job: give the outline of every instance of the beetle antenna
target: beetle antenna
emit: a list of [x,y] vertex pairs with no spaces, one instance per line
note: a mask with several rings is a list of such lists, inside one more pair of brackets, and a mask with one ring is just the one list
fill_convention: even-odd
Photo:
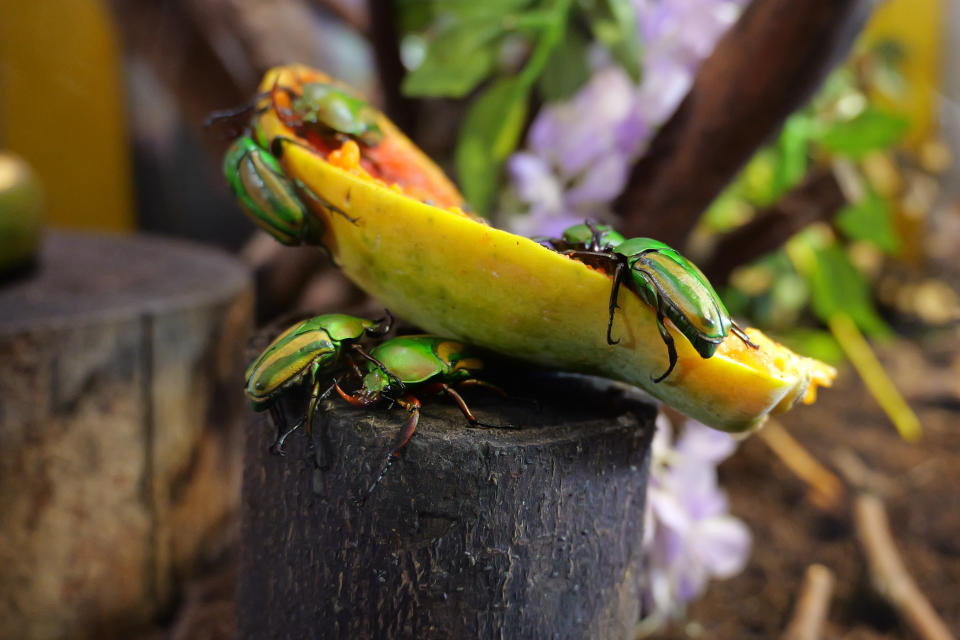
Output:
[[754,349],[759,349],[759,345],[753,342],[742,328],[734,322],[732,322],[731,332],[732,332],[745,343],[745,344]]
[[231,122],[239,118],[254,115],[266,110],[268,108],[258,109],[257,104],[262,100],[270,95],[269,93],[258,93],[248,102],[240,106],[211,112],[203,121],[203,127],[208,128],[220,122],[225,121]]

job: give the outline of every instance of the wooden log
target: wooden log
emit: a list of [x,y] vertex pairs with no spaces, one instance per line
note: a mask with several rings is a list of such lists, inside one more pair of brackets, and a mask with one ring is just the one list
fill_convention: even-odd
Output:
[[215,251],[181,242],[136,236],[53,233],[47,238],[37,270],[25,279],[0,288],[0,569],[0,638],[120,637],[170,606],[178,580],[187,577],[204,555],[221,549],[239,497],[239,414],[243,346],[250,327],[252,296],[247,271],[234,260]]
[[[290,437],[286,457],[267,452],[274,434],[265,415],[252,416],[247,423],[238,599],[238,635],[242,638],[630,638],[638,618],[644,500],[655,409],[631,389],[578,377],[553,375],[511,385],[508,401],[475,391],[466,397],[482,421],[521,427],[517,429],[469,429],[458,410],[440,398],[425,398],[420,427],[376,489],[360,504],[394,442],[405,411],[355,409],[338,400],[323,407],[330,447],[324,450],[321,435]],[[305,397],[286,410],[289,420],[304,415]]]

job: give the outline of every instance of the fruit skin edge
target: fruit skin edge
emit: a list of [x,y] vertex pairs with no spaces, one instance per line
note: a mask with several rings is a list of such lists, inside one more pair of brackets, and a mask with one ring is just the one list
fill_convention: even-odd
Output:
[[[836,372],[829,366],[797,355],[751,328],[747,331],[761,349],[753,351],[731,334],[712,358],[702,359],[671,324],[679,358],[675,370],[659,384],[650,379],[667,368],[666,349],[656,327],[655,312],[630,291],[621,289],[613,333],[621,342],[611,346],[605,341],[610,277],[525,238],[487,226],[464,215],[422,203],[365,177],[330,164],[307,149],[287,143],[281,161],[286,171],[322,199],[347,215],[331,214],[327,208],[313,207],[327,228],[323,240],[344,274],[394,312],[430,332],[463,340],[537,365],[607,377],[635,385],[698,421],[724,431],[745,431],[760,425],[768,414],[786,411],[799,399],[812,403],[817,386],[829,386]],[[296,137],[269,110],[257,122],[266,136]],[[439,170],[421,153],[424,166],[432,173]],[[388,135],[402,135],[383,117]],[[269,72],[263,86],[273,86]]]

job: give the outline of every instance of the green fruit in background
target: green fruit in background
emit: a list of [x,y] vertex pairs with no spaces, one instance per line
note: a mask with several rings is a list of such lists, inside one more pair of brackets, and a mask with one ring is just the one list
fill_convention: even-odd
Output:
[[39,249],[42,235],[44,218],[44,201],[40,182],[25,161],[11,152],[0,151],[0,276],[30,263],[35,257]]

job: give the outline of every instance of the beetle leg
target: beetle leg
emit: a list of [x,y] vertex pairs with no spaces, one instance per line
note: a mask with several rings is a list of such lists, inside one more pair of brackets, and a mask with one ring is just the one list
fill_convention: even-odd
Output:
[[758,345],[751,341],[749,337],[743,329],[738,325],[734,322],[731,322],[732,326],[731,328],[731,332],[743,341],[747,345],[754,349],[758,349],[760,347]]
[[313,192],[308,186],[298,179],[294,179],[293,181],[298,190],[306,194],[309,198],[322,207],[340,215],[353,224],[356,224],[359,219],[350,216],[344,211]]
[[222,121],[231,121],[243,116],[247,116],[256,115],[269,109],[269,107],[258,109],[256,105],[265,98],[269,97],[271,93],[263,92],[254,96],[252,100],[241,106],[214,111],[207,115],[203,122],[203,127],[206,128]]
[[269,450],[272,454],[279,455],[285,455],[284,445],[287,437],[302,426],[306,420],[306,416],[304,416],[291,427],[282,433],[280,433],[274,442],[270,445]]
[[607,344],[612,345],[619,343],[620,339],[612,340],[612,326],[615,312],[618,307],[617,302],[619,289],[621,285],[627,265],[627,260],[626,256],[610,252],[571,250],[561,252],[562,254],[582,261],[586,264],[590,264],[589,260],[603,259],[615,265],[609,307],[609,315],[607,333]]
[[477,387],[482,388],[504,398],[508,397],[508,394],[500,387],[488,382],[474,378],[469,378],[462,381],[458,384],[458,387]]
[[380,337],[386,335],[391,329],[394,322],[394,318],[388,309],[384,308],[384,317],[375,321],[378,326],[368,331],[368,335],[375,337]]
[[314,387],[308,408],[307,419],[307,432],[308,436],[312,435],[312,423],[314,414],[318,406],[335,388],[339,389],[338,384],[341,376],[337,376],[332,382],[322,393],[319,393],[320,384],[318,380]]
[[654,377],[651,373],[651,379],[654,383],[658,383],[665,379],[673,370],[677,361],[677,355],[673,337],[670,335],[663,322],[665,317],[661,307],[658,303],[657,316],[657,326],[663,340],[667,347],[669,363],[667,370],[658,377]]
[[282,433],[284,433],[286,429],[286,420],[278,405],[278,402],[274,402],[269,408],[269,413],[272,424],[276,430],[278,439]]
[[619,308],[617,303],[619,290],[627,267],[625,259],[618,262],[614,275],[609,304],[609,312],[607,332],[606,338],[608,345],[614,345],[620,342],[620,339],[612,340],[612,325],[614,320],[616,309]]
[[665,379],[673,370],[677,361],[677,355],[674,340],[664,325],[663,299],[658,293],[657,322],[658,329],[664,342],[667,347],[669,364],[667,369],[663,374],[655,378],[651,373],[651,379],[654,383],[658,383]]
[[585,218],[584,223],[591,232],[591,241],[588,247],[589,250],[594,251],[601,251],[600,240],[601,233],[597,228],[595,222]]
[[380,400],[381,396],[380,391],[371,396],[366,396],[359,393],[351,395],[346,393],[339,385],[339,380],[334,381],[334,387],[337,393],[347,402],[354,406],[365,407],[375,403]]
[[381,470],[376,478],[366,491],[360,502],[364,503],[385,475],[393,462],[399,455],[401,450],[406,444],[412,436],[419,421],[420,410],[421,405],[419,399],[411,394],[406,394],[401,398],[396,401],[407,410],[411,414],[409,418],[405,423],[399,437],[398,442],[382,467]]
[[[425,388],[429,392],[442,393],[454,400],[461,412],[467,420],[471,427],[499,428],[510,429],[516,428],[512,425],[496,425],[479,421],[471,410],[462,396],[448,384],[440,382],[429,385]],[[472,381],[482,385],[481,381],[472,379],[468,379],[461,383]]]

